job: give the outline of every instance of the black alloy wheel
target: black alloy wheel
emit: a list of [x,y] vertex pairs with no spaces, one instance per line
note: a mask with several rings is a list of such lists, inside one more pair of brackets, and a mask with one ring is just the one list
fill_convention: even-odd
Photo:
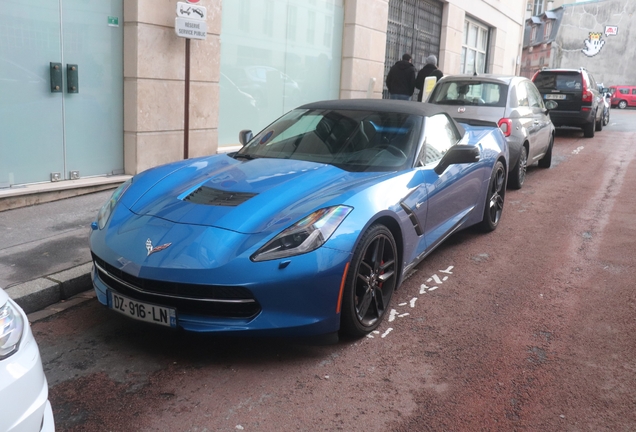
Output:
[[377,224],[371,226],[363,235],[354,253],[347,276],[342,303],[341,330],[343,334],[356,338],[363,337],[378,327],[389,308],[389,304],[397,283],[398,269],[397,248],[392,233],[383,225]]
[[503,165],[501,161],[497,161],[494,168],[490,181],[489,187],[486,198],[483,218],[479,226],[482,231],[487,232],[494,231],[497,227],[500,221],[503,212],[506,183],[506,173]]

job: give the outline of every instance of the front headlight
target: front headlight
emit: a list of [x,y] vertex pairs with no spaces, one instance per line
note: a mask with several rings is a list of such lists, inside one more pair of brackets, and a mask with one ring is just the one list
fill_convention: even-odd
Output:
[[309,252],[318,248],[324,244],[347,216],[353,208],[340,205],[319,210],[311,214],[283,231],[257,251],[251,258],[254,262],[284,258]]
[[132,179],[129,179],[115,190],[111,196],[111,197],[100,209],[97,217],[99,229],[103,229],[105,226],[114,208],[121,197],[132,183]]
[[17,351],[22,335],[24,328],[24,321],[20,312],[8,301],[0,309],[0,360],[8,357]]

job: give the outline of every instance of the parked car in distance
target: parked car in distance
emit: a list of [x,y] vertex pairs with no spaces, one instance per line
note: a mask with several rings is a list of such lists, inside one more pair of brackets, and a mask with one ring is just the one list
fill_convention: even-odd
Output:
[[606,88],[601,84],[598,84],[598,89],[602,96],[603,110],[603,126],[607,126],[610,122],[611,100],[611,94],[610,89]]
[[138,321],[196,332],[299,337],[342,334],[359,338],[374,330],[390,310],[391,296],[414,267],[453,232],[474,225],[487,232],[497,228],[503,211],[509,148],[498,127],[460,125],[436,105],[400,101],[366,99],[314,102],[290,111],[255,135],[247,129],[240,132],[241,151],[184,160],[144,171],[119,187],[99,212],[89,239],[94,265],[92,279],[99,303]]
[[636,106],[636,86],[619,85],[617,86],[610,86],[609,90],[611,94],[611,107],[617,107],[620,109],[624,109],[628,107]]
[[26,314],[8,295],[5,291],[0,288],[0,431],[54,431],[54,421],[52,409],[48,397],[48,384],[43,369],[38,347],[32,333]]
[[510,156],[508,185],[515,189],[521,188],[525,180],[527,166],[537,162],[541,168],[550,168],[555,129],[548,113],[550,107],[555,109],[556,103],[548,101],[547,108],[533,83],[527,78],[515,76],[483,75],[453,75],[443,77],[436,85],[427,101],[443,109],[459,122],[473,120],[491,122],[501,128],[508,144]]
[[603,127],[603,97],[592,74],[583,68],[577,69],[545,69],[536,72],[532,80],[541,94],[544,100],[555,100],[559,105],[549,113],[555,127],[566,126],[579,127],[584,131],[584,136],[589,138],[594,137],[596,131],[601,131]]

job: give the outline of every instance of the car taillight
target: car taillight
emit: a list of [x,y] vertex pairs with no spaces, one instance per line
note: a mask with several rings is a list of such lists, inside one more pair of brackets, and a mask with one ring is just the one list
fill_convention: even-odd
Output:
[[582,78],[582,87],[583,85],[582,92],[582,101],[591,103],[593,99],[594,96],[591,90],[589,90],[587,83],[587,81],[583,75]]
[[510,136],[512,132],[512,123],[511,119],[507,118],[503,118],[499,120],[498,125],[498,126],[502,131],[506,137]]

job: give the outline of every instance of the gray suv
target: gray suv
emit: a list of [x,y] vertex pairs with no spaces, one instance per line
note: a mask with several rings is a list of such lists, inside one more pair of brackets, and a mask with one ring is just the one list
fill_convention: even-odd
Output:
[[583,68],[578,69],[544,69],[537,72],[532,79],[545,101],[550,100],[556,101],[558,105],[550,114],[552,121],[556,127],[565,126],[581,127],[586,138],[594,137],[596,131],[603,130],[603,97],[593,76]]

